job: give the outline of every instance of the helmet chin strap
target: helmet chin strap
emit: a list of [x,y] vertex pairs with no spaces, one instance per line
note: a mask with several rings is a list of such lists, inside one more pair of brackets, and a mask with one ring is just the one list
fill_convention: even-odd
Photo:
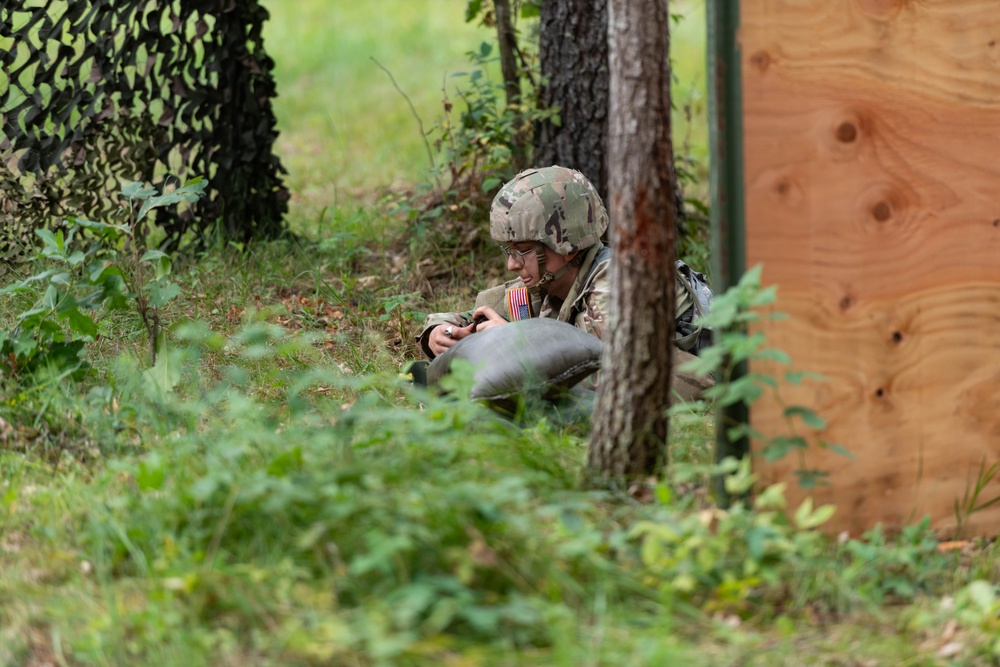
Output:
[[548,285],[560,279],[570,271],[580,266],[583,262],[585,258],[585,253],[579,252],[562,267],[553,273],[546,270],[546,266],[545,245],[539,244],[536,248],[536,255],[540,278],[537,284],[528,289],[531,296],[542,297],[548,292]]

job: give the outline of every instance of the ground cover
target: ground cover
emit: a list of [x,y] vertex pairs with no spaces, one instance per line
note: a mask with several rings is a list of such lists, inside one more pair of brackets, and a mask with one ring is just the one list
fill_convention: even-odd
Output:
[[[720,509],[712,497],[714,423],[710,411],[698,407],[675,415],[669,473],[634,489],[588,490],[581,484],[586,424],[556,420],[529,407],[518,425],[464,400],[413,392],[399,369],[417,353],[411,338],[421,311],[468,301],[488,262],[474,246],[450,255],[450,268],[407,235],[407,225],[377,193],[420,180],[425,155],[405,102],[389,85],[374,94],[367,85],[385,73],[361,66],[374,54],[429,116],[439,101],[441,70],[462,66],[483,35],[461,22],[463,2],[289,3],[274,1],[267,40],[277,65],[283,155],[295,195],[290,222],[299,235],[249,247],[225,245],[174,260],[170,276],[181,292],[164,308],[168,344],[151,367],[143,322],[130,310],[94,313],[98,332],[86,346],[91,372],[80,379],[61,373],[2,379],[0,396],[0,664],[23,665],[769,665],[883,665],[996,664],[998,617],[996,547],[981,540],[944,545],[921,523],[898,535],[828,536],[819,531],[827,509],[784,507],[780,488],[761,491],[753,501]],[[41,295],[31,291],[0,295],[1,331]],[[737,494],[751,482],[748,471],[728,469],[730,486]],[[50,265],[41,260],[20,270],[25,277]],[[455,376],[456,397],[470,379]]]

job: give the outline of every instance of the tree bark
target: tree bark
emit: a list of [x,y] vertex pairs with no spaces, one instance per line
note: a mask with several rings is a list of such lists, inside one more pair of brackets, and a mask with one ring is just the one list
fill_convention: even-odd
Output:
[[534,134],[535,164],[545,166],[556,164],[580,170],[602,194],[607,193],[606,151],[608,124],[609,82],[608,63],[607,0],[545,0],[541,9],[539,50],[543,83],[540,97],[545,108],[559,107],[561,124],[557,125],[551,121],[537,123]]
[[668,0],[609,0],[610,83],[609,140],[609,184],[613,258],[611,273],[610,325],[603,355],[600,385],[588,453],[588,467],[597,477],[619,479],[655,474],[666,459],[674,313],[675,198],[670,115],[669,13]]

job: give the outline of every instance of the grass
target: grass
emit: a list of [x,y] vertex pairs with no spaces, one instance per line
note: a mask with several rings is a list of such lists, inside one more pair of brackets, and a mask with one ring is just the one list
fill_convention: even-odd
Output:
[[[708,489],[714,469],[712,416],[698,408],[675,416],[670,471],[632,496],[582,487],[586,424],[558,424],[534,412],[518,427],[464,400],[414,392],[398,374],[403,361],[416,356],[413,313],[469,300],[482,255],[463,256],[445,277],[433,282],[401,237],[406,225],[377,203],[381,189],[419,182],[425,173],[424,145],[408,108],[370,56],[390,69],[426,121],[436,113],[442,78],[467,66],[463,56],[485,33],[461,21],[464,2],[439,0],[357,3],[269,0],[268,47],[277,64],[280,147],[294,195],[290,221],[301,236],[242,248],[219,246],[174,264],[182,295],[169,307],[170,350],[156,369],[147,369],[142,325],[127,311],[100,317],[101,337],[87,349],[95,370],[80,383],[63,378],[0,379],[0,665],[625,665],[885,665],[996,664],[1000,656],[997,545],[981,542],[945,552],[924,523],[891,537],[879,532],[848,540],[832,539],[796,523],[795,511],[780,512],[781,490],[771,490],[754,506],[715,507]],[[675,129],[696,158],[704,148],[703,85],[696,57],[676,56],[680,118],[690,102],[692,124]],[[675,45],[696,53],[703,2],[673,5],[693,14],[676,26]],[[31,298],[0,296],[0,333]],[[457,396],[470,379],[456,376]]]
[[[421,130],[406,101],[408,97],[427,131],[442,114],[443,90],[454,98],[455,75],[471,69],[466,53],[493,39],[494,30],[464,22],[465,0],[385,0],[364,3],[264,0],[271,16],[264,33],[266,48],[275,60],[279,94],[275,106],[280,133],[278,152],[289,173],[288,182],[293,192],[290,219],[295,227],[315,230],[325,209],[349,208],[357,202],[370,203],[379,191],[413,185],[426,179],[430,163]],[[696,160],[695,174],[702,180],[707,176],[707,145],[705,55],[705,13],[703,0],[672,2],[672,11],[683,18],[674,25],[675,102],[675,144],[680,152]],[[377,63],[387,68],[407,98],[403,97]],[[692,194],[704,198],[708,190],[692,183]],[[317,227],[326,231],[331,225],[326,221]]]
[[384,66],[411,100],[426,129],[442,112],[442,90],[453,74],[469,67],[465,54],[493,36],[491,30],[464,22],[464,0],[388,0],[360,3],[270,0],[263,3],[273,15],[264,32],[265,44],[275,60],[280,93],[275,105],[281,135],[277,149],[289,173],[289,183],[294,193],[291,219],[307,223],[316,220],[324,208],[345,206],[354,201],[370,201],[379,188],[424,180],[430,165],[421,131],[406,101],[377,63]]

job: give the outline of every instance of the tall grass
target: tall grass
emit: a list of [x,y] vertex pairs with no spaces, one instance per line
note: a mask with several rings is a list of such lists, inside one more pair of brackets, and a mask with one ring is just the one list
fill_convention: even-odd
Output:
[[442,89],[451,75],[467,67],[466,53],[492,37],[492,30],[464,23],[465,0],[380,0],[376,2],[330,2],[326,0],[264,0],[271,17],[265,28],[265,46],[275,60],[278,95],[275,105],[281,134],[277,148],[289,173],[288,180],[293,192],[292,221],[312,221],[324,207],[371,199],[379,188],[424,179],[429,165],[424,139],[406,101],[377,63],[387,68],[414,106],[426,128],[441,111]]
[[[454,75],[471,68],[466,53],[477,48],[482,41],[494,41],[494,30],[464,22],[465,0],[383,0],[351,3],[322,0],[263,0],[272,17],[265,27],[265,46],[275,61],[278,96],[275,105],[281,135],[277,146],[293,193],[291,220],[294,227],[313,227],[325,207],[350,206],[358,201],[369,202],[382,188],[402,186],[427,179],[429,162],[424,138],[407,102],[375,60],[386,68],[412,103],[426,130],[442,112],[442,92],[446,85],[453,98]],[[670,7],[683,19],[672,24],[673,42],[676,150],[698,161],[697,174],[704,177],[707,157],[707,125],[705,121],[705,0],[675,0]]]

